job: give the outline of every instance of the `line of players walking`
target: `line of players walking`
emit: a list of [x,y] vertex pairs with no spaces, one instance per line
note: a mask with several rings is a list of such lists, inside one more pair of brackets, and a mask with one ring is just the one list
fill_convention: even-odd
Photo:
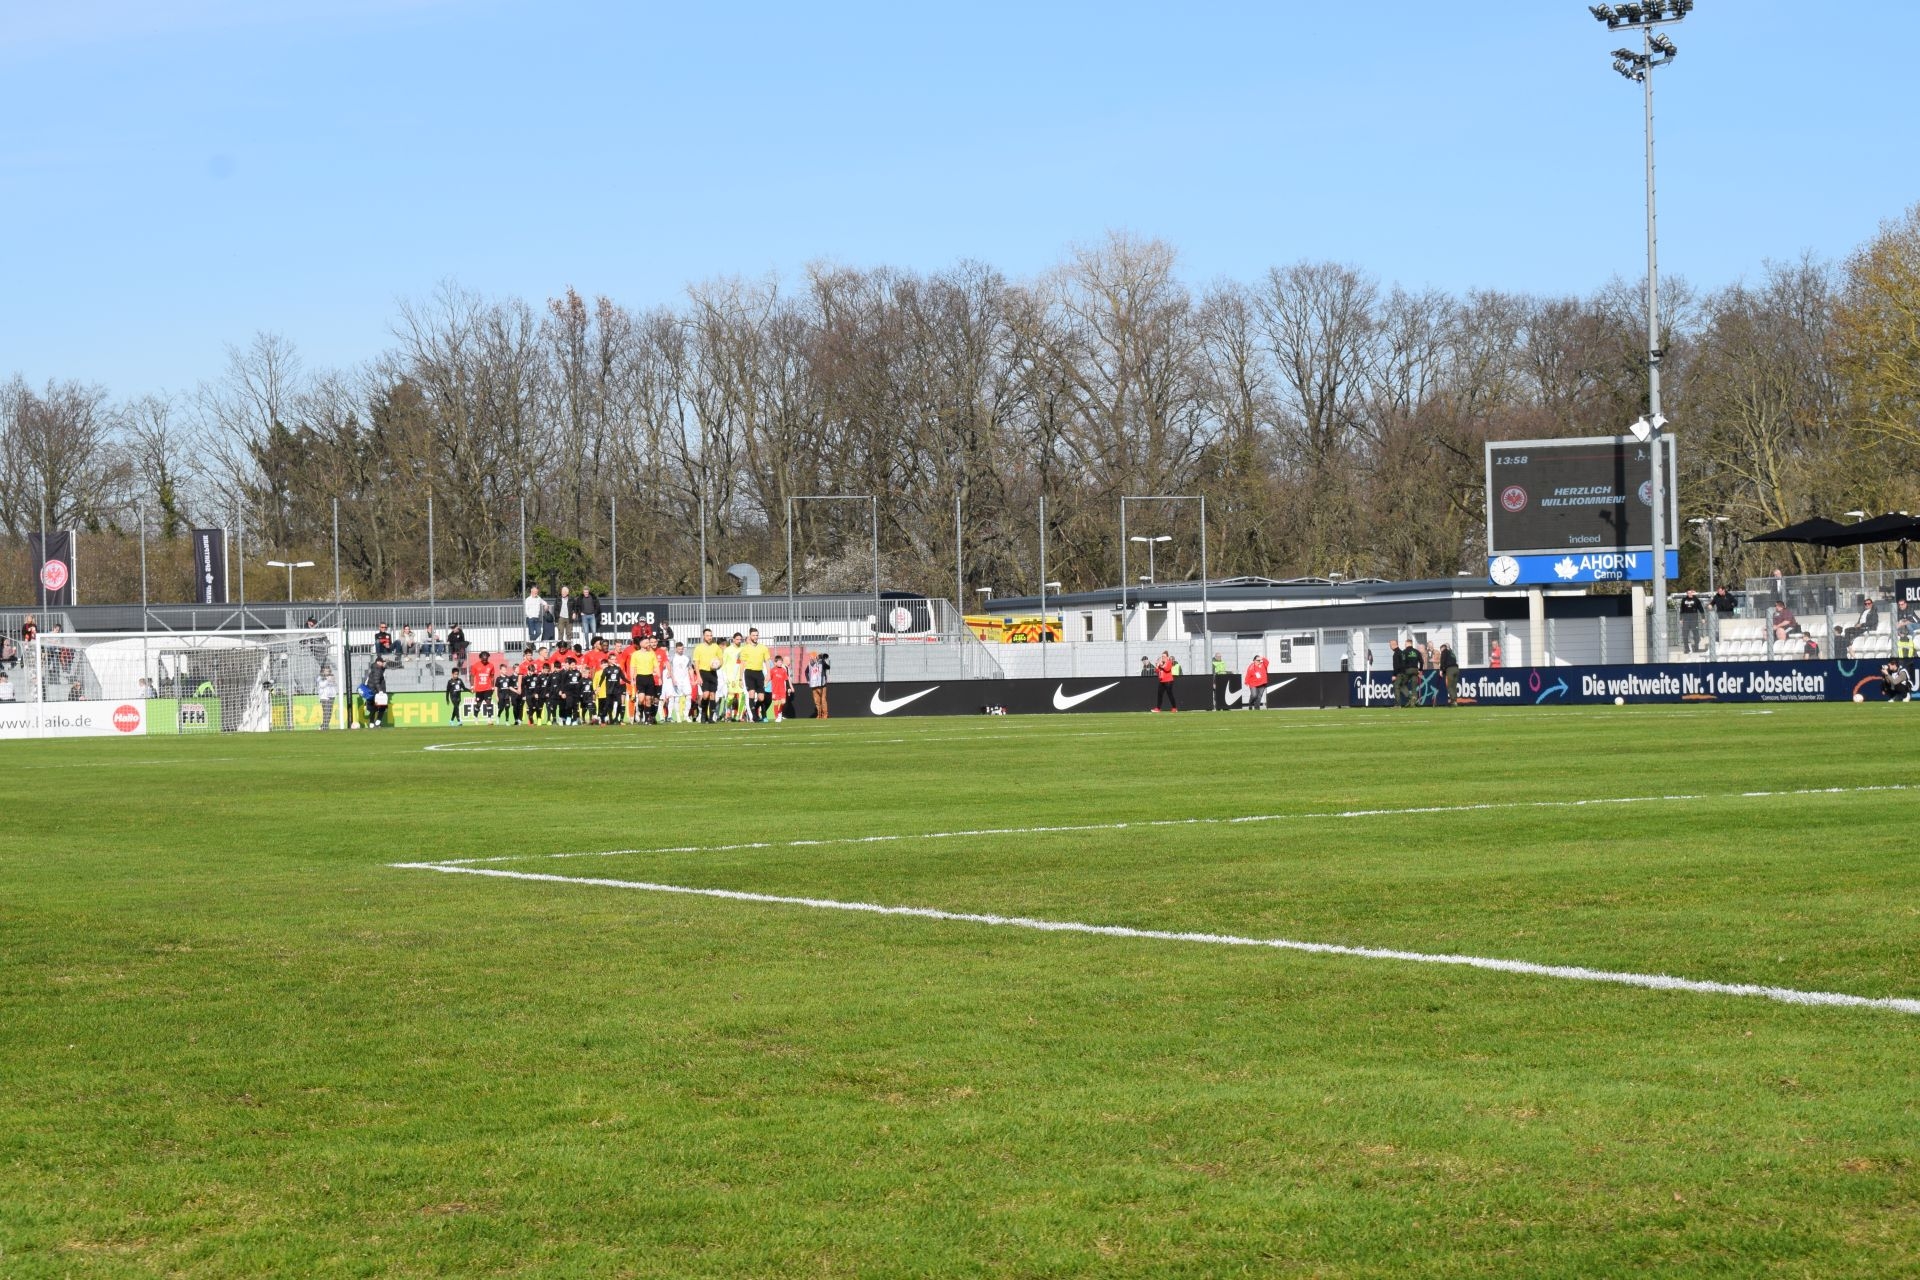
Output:
[[[613,647],[603,635],[582,648],[565,642],[530,651],[516,662],[504,654],[482,651],[468,663],[454,662],[445,690],[453,724],[459,724],[469,694],[474,716],[517,725],[588,725],[682,723],[760,723],[783,720],[793,677],[784,655],[770,652],[755,628],[720,643],[708,627],[690,652],[683,640],[668,641],[643,625],[630,640]],[[815,690],[816,715],[825,715],[826,657],[810,654],[807,675]]]

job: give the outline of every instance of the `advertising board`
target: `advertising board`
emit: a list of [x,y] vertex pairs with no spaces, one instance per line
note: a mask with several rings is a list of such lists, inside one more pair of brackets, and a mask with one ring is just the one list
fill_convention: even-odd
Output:
[[[1486,450],[1488,576],[1497,586],[1652,579],[1652,445],[1626,436],[1487,443]],[[1663,435],[1668,543],[1678,528],[1677,457],[1673,435]],[[1667,550],[1668,576],[1678,575],[1678,549]]]
[[[1863,661],[1819,660],[1795,662],[1714,663],[1571,666],[1564,667],[1462,670],[1457,695],[1461,705],[1494,706],[1590,705],[1615,703],[1758,702],[1848,702],[1858,694],[1866,701],[1882,701],[1878,664]],[[1351,675],[1351,706],[1394,707],[1390,674]],[[1423,706],[1442,701],[1430,672],[1419,688],[1419,701]]]

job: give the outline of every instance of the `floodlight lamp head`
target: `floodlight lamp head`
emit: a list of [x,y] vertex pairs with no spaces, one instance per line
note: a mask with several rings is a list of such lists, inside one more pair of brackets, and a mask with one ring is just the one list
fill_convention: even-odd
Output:
[[1656,413],[1651,417],[1651,423],[1654,429],[1664,429],[1669,421],[1664,414]]
[[1637,3],[1620,4],[1617,11],[1622,20],[1630,24],[1637,24],[1641,22],[1643,17],[1643,10],[1641,5]]
[[1596,4],[1589,6],[1590,12],[1596,20],[1606,23],[1610,26],[1614,25],[1617,20],[1617,16],[1611,6],[1606,4]]
[[1646,418],[1642,417],[1634,422],[1629,429],[1634,439],[1641,442],[1645,442],[1650,438],[1653,428]]

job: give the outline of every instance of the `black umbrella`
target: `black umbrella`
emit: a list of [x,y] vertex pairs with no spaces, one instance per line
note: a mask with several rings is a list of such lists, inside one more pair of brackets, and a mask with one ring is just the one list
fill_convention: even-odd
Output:
[[1814,517],[1778,529],[1749,538],[1747,542],[1794,542],[1829,546],[1842,544],[1831,543],[1826,540],[1856,526],[1847,526],[1825,517]]
[[1887,513],[1852,525],[1842,526],[1834,532],[1811,540],[1828,547],[1848,547],[1872,544],[1920,540],[1920,519],[1905,513]]

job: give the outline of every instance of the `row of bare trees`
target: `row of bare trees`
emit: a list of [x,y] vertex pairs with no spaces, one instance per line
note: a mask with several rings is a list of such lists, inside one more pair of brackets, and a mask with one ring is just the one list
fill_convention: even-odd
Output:
[[[1340,264],[1302,263],[1193,291],[1166,244],[1114,234],[1030,283],[969,263],[938,274],[817,266],[798,282],[726,280],[692,287],[683,306],[639,312],[570,291],[542,306],[476,297],[452,285],[399,313],[390,350],[362,369],[307,370],[291,342],[265,333],[231,352],[224,376],[188,395],[113,402],[104,390],[69,382],[0,384],[0,526],[15,543],[45,517],[121,547],[142,519],[164,565],[189,524],[243,525],[257,555],[328,561],[337,502],[343,577],[358,597],[425,594],[431,495],[434,585],[441,596],[508,594],[520,586],[520,512],[550,540],[574,545],[593,580],[609,580],[616,534],[624,592],[698,591],[703,520],[710,580],[734,560],[755,561],[782,590],[787,499],[801,495],[877,493],[887,585],[950,595],[957,580],[1027,593],[1038,583],[1039,499],[1046,498],[1049,573],[1078,588],[1118,578],[1117,500],[1127,494],[1206,494],[1213,573],[1415,578],[1478,570],[1483,552],[1482,447],[1485,440],[1614,433],[1639,414],[1646,393],[1641,291],[1618,282],[1583,299],[1404,290]],[[1666,288],[1668,411],[1681,435],[1682,506],[1752,532],[1810,514],[1909,504],[1913,349],[1899,349],[1901,268],[1920,269],[1920,207],[1841,268],[1800,260],[1711,294]],[[854,587],[868,579],[866,509],[858,503],[800,505],[801,590]],[[1197,511],[1158,503],[1148,532],[1174,535],[1161,554],[1163,581],[1198,570]],[[129,558],[94,555],[89,598],[126,597],[134,585],[103,567]],[[26,574],[6,574],[0,592],[24,598]],[[155,599],[185,590],[162,574]]]

